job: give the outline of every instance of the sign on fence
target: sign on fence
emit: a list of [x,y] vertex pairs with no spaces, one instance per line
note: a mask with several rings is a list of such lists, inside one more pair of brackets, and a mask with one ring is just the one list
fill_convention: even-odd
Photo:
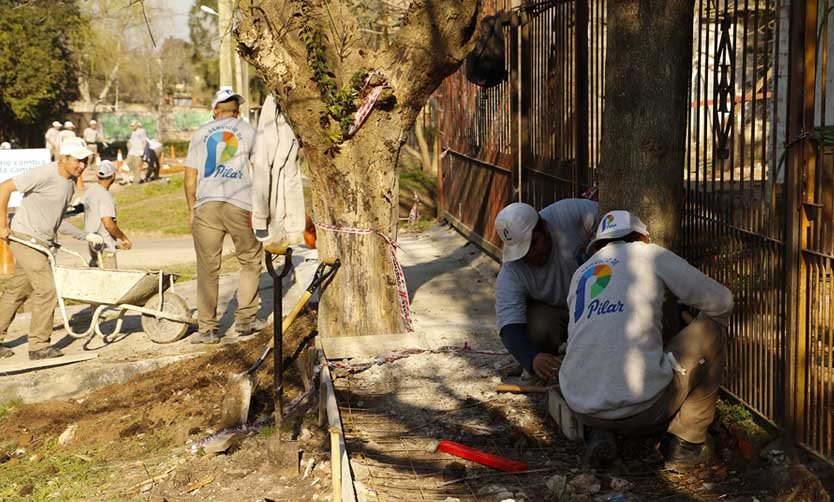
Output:
[[[44,148],[38,149],[26,149],[0,150],[0,183],[17,175],[34,168],[50,162],[51,157],[48,149]],[[9,207],[19,207],[23,195],[19,192],[14,192],[11,196],[9,203]]]

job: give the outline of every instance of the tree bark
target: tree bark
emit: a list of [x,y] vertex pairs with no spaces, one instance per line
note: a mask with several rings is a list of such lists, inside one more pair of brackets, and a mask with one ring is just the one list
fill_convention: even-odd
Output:
[[[360,46],[358,23],[342,0],[274,0],[263,2],[241,2],[241,23],[236,32],[239,53],[251,62],[266,83],[298,137],[310,165],[314,218],[319,223],[376,231],[395,241],[398,215],[398,163],[401,149],[421,107],[444,78],[458,67],[475,42],[481,2],[477,0],[425,0],[413,2],[391,46],[380,50]],[[343,265],[320,300],[319,331],[323,336],[343,336],[402,332],[407,327],[401,315],[396,278],[385,239],[376,234],[356,235],[319,228],[317,246],[321,257],[339,258]],[[321,34],[320,49],[329,73],[342,89],[361,68],[383,72],[390,88],[384,95],[386,103],[376,107],[355,135],[332,142],[333,126],[302,35],[303,31]]]
[[616,209],[626,209],[638,215],[648,226],[653,241],[675,251],[683,206],[683,177],[685,154],[685,135],[692,53],[693,4],[691,0],[671,0],[664,2],[649,0],[624,0],[608,4],[604,124],[599,181],[601,213]]

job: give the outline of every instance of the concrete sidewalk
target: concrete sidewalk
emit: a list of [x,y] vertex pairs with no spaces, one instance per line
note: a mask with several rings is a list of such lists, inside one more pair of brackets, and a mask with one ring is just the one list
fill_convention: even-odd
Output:
[[[402,250],[398,255],[406,275],[415,333],[431,337],[457,333],[495,337],[494,283],[499,265],[449,227],[435,226],[423,233],[402,235],[399,240]],[[57,324],[52,338],[66,353],[73,354],[94,351],[100,355],[98,359],[65,366],[3,376],[3,367],[27,361],[27,345],[25,336],[29,323],[29,314],[21,314],[9,328],[15,357],[0,361],[0,402],[17,397],[27,402],[77,395],[105,384],[125,381],[134,375],[179,360],[197,355],[208,349],[204,346],[190,344],[189,337],[169,345],[159,345],[150,341],[141,330],[140,315],[127,315],[123,330],[126,334],[107,344],[98,337],[85,340],[75,340],[67,336],[62,326]],[[308,285],[317,264],[315,250],[297,249],[294,258],[296,274],[285,281],[283,303],[285,314],[289,311]],[[231,326],[236,305],[234,298],[238,274],[221,277],[220,290],[221,332]],[[266,318],[271,310],[273,294],[271,279],[265,272],[260,280],[262,305],[259,317]],[[196,282],[175,284],[175,291],[193,307],[196,303]],[[236,337],[228,337],[222,343],[236,343]],[[76,306],[71,309],[78,312],[84,307]],[[111,323],[106,323],[104,329],[111,329]]]
[[[119,249],[117,257],[119,268],[148,270],[153,269],[163,269],[169,265],[196,262],[196,257],[191,236],[184,237],[147,239],[138,239],[134,241],[132,249],[124,251]],[[86,260],[89,255],[87,241],[77,240],[65,235],[60,235],[60,241],[61,245],[82,255]],[[80,264],[79,260],[75,257],[60,251],[57,256],[59,264],[71,266],[76,266]],[[233,252],[234,246],[228,235],[224,242],[224,254]]]

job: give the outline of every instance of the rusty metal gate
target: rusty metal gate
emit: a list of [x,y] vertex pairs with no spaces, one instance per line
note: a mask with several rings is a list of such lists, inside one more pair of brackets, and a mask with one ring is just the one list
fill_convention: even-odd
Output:
[[[694,8],[692,69],[684,171],[685,201],[682,229],[684,257],[735,292],[736,307],[730,326],[725,390],[765,419],[828,461],[834,461],[834,111],[834,0],[783,2],[779,0],[697,0]],[[516,26],[506,26],[508,82],[484,91],[468,83],[461,72],[449,78],[440,91],[442,149],[446,152],[441,174],[442,214],[497,257],[500,243],[492,225],[496,212],[509,201],[522,200],[540,208],[560,198],[576,196],[592,185],[599,158],[604,96],[605,0],[552,2]],[[509,4],[491,6],[509,10]]]

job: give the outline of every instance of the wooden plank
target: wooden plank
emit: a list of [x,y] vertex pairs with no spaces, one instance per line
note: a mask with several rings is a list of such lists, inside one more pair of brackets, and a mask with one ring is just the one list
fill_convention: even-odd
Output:
[[[338,444],[339,452],[338,459],[340,471],[341,497],[341,502],[356,502],[356,496],[348,452],[346,446],[344,432],[332,379],[325,353],[319,343],[319,359],[321,363],[320,382],[320,404],[326,411],[328,429],[333,434],[338,436]],[[331,465],[336,465],[336,460],[334,456]]]
[[400,350],[411,349],[433,350],[450,345],[462,345],[466,343],[473,348],[485,345],[489,342],[497,340],[497,336],[485,334],[480,335],[469,333],[456,332],[442,333],[429,333],[413,332],[390,335],[371,335],[329,338],[320,338],[321,345],[325,355],[329,359],[347,359],[361,357],[372,357]]
[[5,375],[29,371],[39,369],[58,366],[95,359],[99,356],[96,352],[91,354],[83,354],[71,355],[55,358],[41,360],[27,361],[23,363],[8,365],[0,365],[0,375]]

